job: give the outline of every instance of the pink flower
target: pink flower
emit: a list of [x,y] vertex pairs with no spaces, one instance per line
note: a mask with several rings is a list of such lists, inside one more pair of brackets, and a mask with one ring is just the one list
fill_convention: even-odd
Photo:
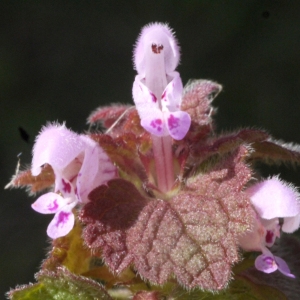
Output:
[[299,195],[294,187],[278,179],[278,177],[274,177],[267,180],[262,181],[248,188],[246,192],[250,196],[250,200],[257,214],[253,217],[253,226],[252,231],[241,237],[239,239],[240,246],[247,251],[260,251],[263,253],[257,257],[255,261],[255,267],[259,270],[266,273],[270,273],[278,270],[285,275],[291,277],[295,277],[290,271],[285,261],[279,257],[273,255],[267,247],[272,247],[276,239],[280,237],[280,231],[279,218],[284,218],[284,222],[282,226],[282,231],[290,233],[298,229],[300,221],[299,216],[300,216]]
[[143,28],[137,41],[134,53],[134,64],[138,74],[135,78],[133,86],[133,98],[141,120],[141,124],[147,131],[156,136],[161,137],[169,135],[176,140],[181,140],[186,134],[190,127],[191,121],[189,114],[180,110],[182,92],[183,88],[180,76],[178,72],[174,71],[178,64],[180,56],[179,49],[177,42],[172,31],[167,25],[160,23],[148,24]]
[[277,256],[274,256],[269,250],[269,253],[264,253],[258,256],[255,261],[255,265],[256,269],[268,274],[278,270],[283,274],[288,277],[295,278],[295,277],[291,272],[286,262],[281,258]]
[[283,232],[291,233],[298,229],[300,224],[300,213],[299,194],[293,186],[281,180],[277,177],[274,177],[267,180],[262,181],[254,185],[247,189],[247,193],[249,194],[252,204],[257,212],[261,218],[266,220],[270,220],[274,218],[284,218],[284,222],[282,228]]
[[41,196],[32,204],[32,208],[38,212],[45,214],[55,214],[54,218],[48,226],[47,233],[53,239],[63,236],[70,232],[74,225],[74,215],[72,210],[79,202],[84,203],[88,202],[88,194],[98,186],[117,176],[117,171],[113,164],[103,150],[97,143],[86,136],[77,134],[69,130],[63,125],[54,124],[44,127],[36,140],[33,151],[33,156],[31,172],[35,177],[39,174],[44,164],[51,164],[55,175],[55,182],[54,193],[50,192]]

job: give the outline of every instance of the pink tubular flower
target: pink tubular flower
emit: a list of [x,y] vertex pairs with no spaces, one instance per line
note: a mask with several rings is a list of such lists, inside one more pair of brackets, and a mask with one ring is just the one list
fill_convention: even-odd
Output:
[[134,53],[134,64],[138,74],[135,79],[133,86],[133,98],[141,120],[141,124],[147,131],[156,136],[161,137],[170,135],[174,139],[179,140],[183,139],[190,127],[191,121],[189,114],[180,110],[182,92],[183,88],[180,76],[178,72],[174,71],[178,64],[180,56],[179,49],[177,42],[171,30],[167,25],[160,23],[154,23],[144,27],[137,41]]
[[93,189],[111,179],[117,176],[117,170],[101,147],[87,136],[77,134],[69,130],[63,125],[49,125],[44,128],[37,138],[34,146],[31,172],[35,177],[39,174],[43,165],[48,164],[52,166],[55,176],[55,182],[54,193],[50,192],[41,196],[32,204],[32,208],[38,212],[45,214],[55,213],[54,219],[50,223],[47,230],[47,234],[54,239],[66,235],[73,228],[75,219],[72,210],[78,202],[85,203],[88,201],[88,195]]
[[248,188],[246,191],[250,197],[251,202],[256,212],[256,216],[253,218],[254,222],[252,231],[243,236],[239,240],[240,246],[247,251],[260,251],[263,253],[257,257],[255,261],[255,267],[259,270],[266,273],[270,273],[278,270],[286,276],[294,278],[295,276],[291,273],[285,261],[279,257],[273,255],[267,247],[272,247],[276,239],[280,237],[280,231],[279,218],[284,218],[284,222],[282,226],[282,231],[289,233],[293,232],[299,228],[300,218],[299,194],[294,187],[282,181],[277,177],[274,177],[267,180],[262,181]]

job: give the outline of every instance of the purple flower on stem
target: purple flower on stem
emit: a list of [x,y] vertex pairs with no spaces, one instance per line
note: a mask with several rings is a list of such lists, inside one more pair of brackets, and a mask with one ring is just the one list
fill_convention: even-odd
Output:
[[263,253],[257,257],[255,261],[255,267],[259,270],[266,273],[270,273],[278,270],[286,276],[294,278],[295,276],[291,273],[285,261],[279,257],[273,255],[267,247],[272,247],[276,239],[280,237],[280,231],[279,218],[283,218],[284,222],[282,226],[282,231],[289,233],[291,233],[298,229],[300,224],[300,217],[299,194],[293,186],[282,181],[278,177],[274,177],[267,180],[262,181],[250,187],[246,190],[247,194],[250,196],[250,200],[257,214],[253,219],[254,222],[252,231],[239,238],[240,246],[247,251],[260,251]]
[[133,97],[141,120],[141,124],[147,131],[156,136],[160,137],[169,135],[176,140],[181,140],[186,134],[189,129],[191,122],[189,114],[180,110],[181,100],[183,87],[181,79],[178,72],[174,71],[179,62],[180,55],[178,46],[174,36],[171,30],[167,25],[159,23],[154,23],[144,27],[137,41],[134,53],[134,63],[138,74],[135,79],[133,86]]
[[37,138],[34,146],[31,173],[35,176],[39,175],[44,164],[49,164],[53,168],[55,179],[54,193],[50,192],[41,196],[32,204],[32,208],[40,213],[47,214],[55,214],[54,218],[48,226],[47,233],[53,239],[66,235],[73,228],[75,219],[72,210],[78,203],[84,203],[88,202],[88,194],[98,186],[117,176],[117,170],[104,151],[97,143],[86,136],[77,134],[69,130],[63,125],[49,125],[44,128]]
[[183,139],[189,130],[191,123],[190,115],[186,112],[180,110],[183,86],[178,72],[174,71],[178,64],[180,58],[179,47],[172,31],[167,25],[160,23],[154,23],[148,25],[143,28],[135,46],[134,55],[134,64],[138,74],[135,78],[133,86],[133,98],[141,120],[141,124],[143,128],[152,134],[153,151],[154,155],[156,172],[156,180],[158,188],[163,192],[167,192],[172,189],[174,182],[174,178],[172,144],[172,139],[179,140]]

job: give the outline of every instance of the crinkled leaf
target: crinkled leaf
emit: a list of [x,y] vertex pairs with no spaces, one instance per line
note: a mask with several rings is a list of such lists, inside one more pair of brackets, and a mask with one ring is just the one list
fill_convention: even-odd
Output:
[[136,109],[131,109],[128,114],[128,116],[122,128],[122,131],[125,133],[132,133],[136,135],[137,136],[143,135],[145,132],[144,128],[141,126],[141,122],[140,118]]
[[[88,123],[91,124],[99,122],[102,122],[103,126],[108,129],[108,128],[112,126],[114,122],[115,122],[131,107],[130,105],[120,104],[115,104],[113,105],[100,107],[91,113],[87,120]],[[124,118],[123,121],[125,120]]]
[[285,163],[296,164],[300,164],[300,145],[292,144],[290,143],[286,143],[272,139],[267,140],[253,143],[252,147],[255,151],[252,154],[250,158],[255,161],[258,160],[268,164],[278,164]]
[[93,124],[97,122],[102,122],[102,125],[107,129],[106,133],[114,137],[118,137],[126,133],[131,133],[137,136],[144,135],[145,131],[141,125],[140,126],[141,121],[137,112],[134,106],[118,104],[118,105],[107,106],[98,108],[97,110],[90,115],[88,119],[88,123]]
[[182,285],[190,288],[197,287],[210,290],[219,290],[226,286],[231,276],[231,267],[238,259],[238,253],[236,237],[250,228],[252,212],[249,199],[241,190],[251,177],[249,170],[243,161],[247,152],[245,148],[240,149],[217,164],[212,172],[206,174],[202,174],[190,180],[185,188],[170,201],[148,198],[140,193],[133,184],[121,179],[116,179],[109,182],[107,186],[102,186],[94,190],[90,195],[91,201],[83,208],[81,219],[86,225],[83,235],[86,244],[94,250],[102,250],[104,260],[113,272],[120,272],[132,263],[141,276],[156,284],[164,284],[173,274]]
[[222,89],[222,86],[214,82],[206,80],[190,80],[185,87],[182,98],[181,109],[189,114],[191,118],[192,122],[190,129],[186,138],[195,140],[203,137],[207,135],[212,129],[212,117],[214,113],[214,108],[210,105],[213,100],[219,93]]
[[84,230],[83,237],[87,245],[94,250],[102,250],[102,254],[105,261],[112,271],[119,273],[127,267],[131,262],[133,258],[126,244],[126,239],[129,232],[134,226],[138,219],[138,217],[148,202],[147,198],[141,195],[133,184],[122,179],[115,179],[108,182],[106,186],[100,186],[90,193],[91,202],[87,203],[82,210],[81,219],[87,225]]
[[[192,146],[190,150],[191,154],[186,166],[185,177],[189,176],[191,172],[207,171],[220,159],[225,155],[237,149],[242,145],[251,145],[250,150],[252,145],[255,142],[260,142],[265,140],[270,136],[265,132],[260,130],[252,129],[243,129],[237,132],[208,139],[204,143],[200,141]],[[247,160],[249,160],[253,151],[249,151]]]
[[255,142],[259,143],[264,141],[270,136],[265,132],[260,130],[252,129],[248,129],[246,128],[236,132],[225,135],[221,135],[210,139],[203,144],[200,140],[198,144],[194,144],[192,150],[191,149],[192,156],[197,158],[197,160],[203,161],[213,155],[217,154],[221,155],[237,149],[240,145],[245,144],[251,144]]
[[28,187],[30,192],[33,193],[46,189],[53,185],[55,179],[53,170],[51,166],[47,164],[45,164],[41,172],[38,176],[34,176],[32,175],[30,170],[21,171],[13,177],[11,181],[6,187]]
[[108,135],[100,134],[94,134],[90,135],[91,138],[98,142],[110,158],[118,167],[121,173],[121,176],[139,185],[143,182],[147,182],[147,175],[143,166],[139,158],[138,146],[139,142],[138,138],[133,134],[127,133],[129,134],[123,134],[121,137],[113,138]]
[[67,235],[52,241],[52,248],[47,258],[42,265],[42,270],[54,271],[61,266],[67,267],[72,273],[85,276],[94,279],[99,280],[108,287],[110,287],[117,283],[124,283],[135,280],[133,272],[131,270],[127,269],[118,276],[113,275],[104,264],[100,253],[93,252],[85,246],[81,237],[82,231],[81,224],[77,221],[72,231]]
[[39,283],[18,287],[8,293],[9,299],[14,300],[83,300],[106,299],[104,300],[112,299],[101,285],[91,279],[73,274],[64,267],[60,267],[54,272],[44,270],[38,273],[36,277]]

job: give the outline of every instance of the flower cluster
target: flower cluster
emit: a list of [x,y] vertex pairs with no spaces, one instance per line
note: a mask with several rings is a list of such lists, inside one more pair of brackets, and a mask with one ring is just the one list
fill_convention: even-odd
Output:
[[[295,280],[296,270],[290,269],[284,257],[274,256],[271,248],[282,233],[292,233],[300,227],[300,209],[299,194],[296,188],[275,176],[265,179],[260,178],[253,167],[256,161],[272,163],[289,162],[300,165],[300,147],[283,144],[273,139],[264,130],[244,129],[228,134],[215,134],[213,121],[214,109],[211,104],[222,88],[219,84],[206,80],[192,80],[183,88],[179,73],[175,71],[180,59],[179,46],[171,29],[166,24],[154,23],[143,27],[134,49],[134,65],[137,72],[133,85],[133,99],[136,107],[129,109],[127,105],[114,105],[97,109],[89,118],[90,123],[100,122],[107,132],[89,132],[85,134],[78,134],[59,124],[50,124],[43,128],[34,145],[31,169],[22,171],[13,178],[11,186],[29,186],[32,192],[48,190],[31,205],[33,209],[42,214],[55,214],[47,230],[48,236],[53,239],[51,251],[37,276],[38,282],[34,285],[20,288],[8,293],[11,299],[34,298],[43,293],[50,294],[56,299],[67,296],[75,297],[74,291],[80,290],[83,298],[119,299],[116,290],[131,299],[160,299],[164,296],[175,298],[189,288],[191,298],[214,298],[214,292],[221,292],[230,298],[235,298],[237,291],[249,286],[246,269],[233,267],[242,265],[241,258],[246,251],[256,253],[255,268],[267,274],[278,270],[290,280]],[[250,292],[251,298],[261,287],[257,287]],[[243,288],[232,286],[233,271],[235,276],[234,284]],[[278,286],[278,290],[285,291],[284,287]]]

